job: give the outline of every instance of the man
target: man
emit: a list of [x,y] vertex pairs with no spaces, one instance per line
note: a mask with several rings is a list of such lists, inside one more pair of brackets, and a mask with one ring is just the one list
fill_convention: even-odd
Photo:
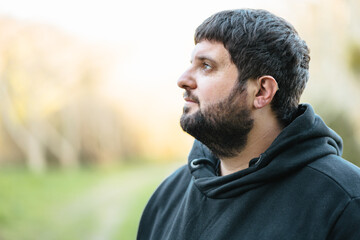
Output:
[[308,78],[309,51],[305,42],[301,40],[294,28],[284,20],[264,10],[242,9],[217,13],[206,20],[197,28],[195,35],[195,47],[191,57],[191,64],[178,81],[178,85],[185,90],[184,96],[185,104],[181,121],[182,129],[196,138],[189,156],[189,163],[175,172],[162,183],[150,199],[145,209],[139,226],[138,239],[182,239],[186,240],[233,239],[257,240],[262,239],[315,239],[360,239],[360,169],[340,157],[342,152],[342,140],[337,134],[326,126],[319,116],[315,115],[312,106],[298,103]]

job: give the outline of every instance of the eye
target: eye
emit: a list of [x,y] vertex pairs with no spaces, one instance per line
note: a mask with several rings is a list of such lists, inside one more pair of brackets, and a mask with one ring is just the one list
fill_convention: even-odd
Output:
[[202,66],[203,70],[211,70],[212,68],[213,67],[209,64],[205,62],[204,61]]

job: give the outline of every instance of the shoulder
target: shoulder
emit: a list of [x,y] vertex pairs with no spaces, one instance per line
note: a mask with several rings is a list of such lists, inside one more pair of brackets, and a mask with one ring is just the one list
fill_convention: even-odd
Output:
[[159,187],[160,188],[165,188],[169,186],[177,185],[180,183],[184,183],[184,184],[189,182],[191,178],[191,175],[189,169],[187,165],[183,165],[176,170],[163,181]]
[[175,209],[178,201],[184,194],[191,180],[191,176],[186,165],[178,169],[163,181],[156,190],[151,197],[148,202],[143,212],[140,224],[139,231],[141,228],[142,234],[146,232],[151,229],[155,219],[162,219],[166,213],[170,209]]
[[308,165],[309,168],[316,172],[316,174],[322,175],[325,178],[327,178],[329,185],[333,185],[333,187],[340,188],[343,192],[347,194],[350,199],[356,198],[360,197],[360,168],[338,156],[334,155],[330,155],[320,159]]
[[149,201],[149,203],[156,204],[168,201],[178,197],[178,195],[179,195],[183,194],[189,184],[191,180],[191,175],[187,166],[188,165],[183,165],[185,166],[180,167],[163,181],[156,190]]
[[[335,240],[347,239],[351,240],[360,239],[360,231],[357,224],[360,222],[360,168],[338,156],[334,155],[330,155],[320,159],[312,163],[307,166],[308,171],[311,171],[311,175],[312,187],[316,189],[316,191],[321,192],[322,200],[325,206],[330,202],[334,201],[334,204],[328,206],[332,206],[333,213],[331,218],[335,219],[332,221],[328,221],[332,223],[327,239]],[[321,182],[321,185],[316,183]]]
[[168,215],[169,216],[168,209],[175,209],[177,200],[181,198],[191,179],[191,177],[187,166],[182,166],[173,173],[163,181],[153,194],[146,206],[143,212],[140,222],[138,230],[138,234],[137,239],[155,239],[154,235],[159,229],[158,225],[161,225]]

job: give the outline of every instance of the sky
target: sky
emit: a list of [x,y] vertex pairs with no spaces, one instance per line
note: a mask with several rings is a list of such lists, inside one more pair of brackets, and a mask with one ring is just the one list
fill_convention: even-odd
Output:
[[[174,32],[173,27],[185,33],[187,28],[190,33],[195,29],[188,29],[189,26],[194,28],[198,23],[211,14],[220,10],[244,7],[263,7],[267,8],[275,5],[279,11],[286,6],[289,1],[283,1],[279,0],[271,1],[248,0],[200,1],[192,1],[188,0],[180,1],[152,0],[154,1],[137,0],[133,1],[95,0],[54,0],[50,1],[42,0],[35,0],[31,1],[21,0],[0,0],[0,13],[17,17],[22,19],[35,21],[57,25],[71,32],[86,38],[105,41],[118,42],[128,41],[142,36],[144,32],[149,33],[162,31],[166,29],[170,32]],[[148,26],[139,31],[135,28],[142,26]],[[127,36],[122,33],[132,34]]]

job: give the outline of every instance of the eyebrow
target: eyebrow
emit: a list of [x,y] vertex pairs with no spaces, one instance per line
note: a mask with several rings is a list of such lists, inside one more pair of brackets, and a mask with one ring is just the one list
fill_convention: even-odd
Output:
[[196,56],[195,59],[196,60],[204,61],[205,60],[209,61],[214,64],[215,64],[218,62],[216,61],[212,58],[206,55],[198,55],[200,56]]

